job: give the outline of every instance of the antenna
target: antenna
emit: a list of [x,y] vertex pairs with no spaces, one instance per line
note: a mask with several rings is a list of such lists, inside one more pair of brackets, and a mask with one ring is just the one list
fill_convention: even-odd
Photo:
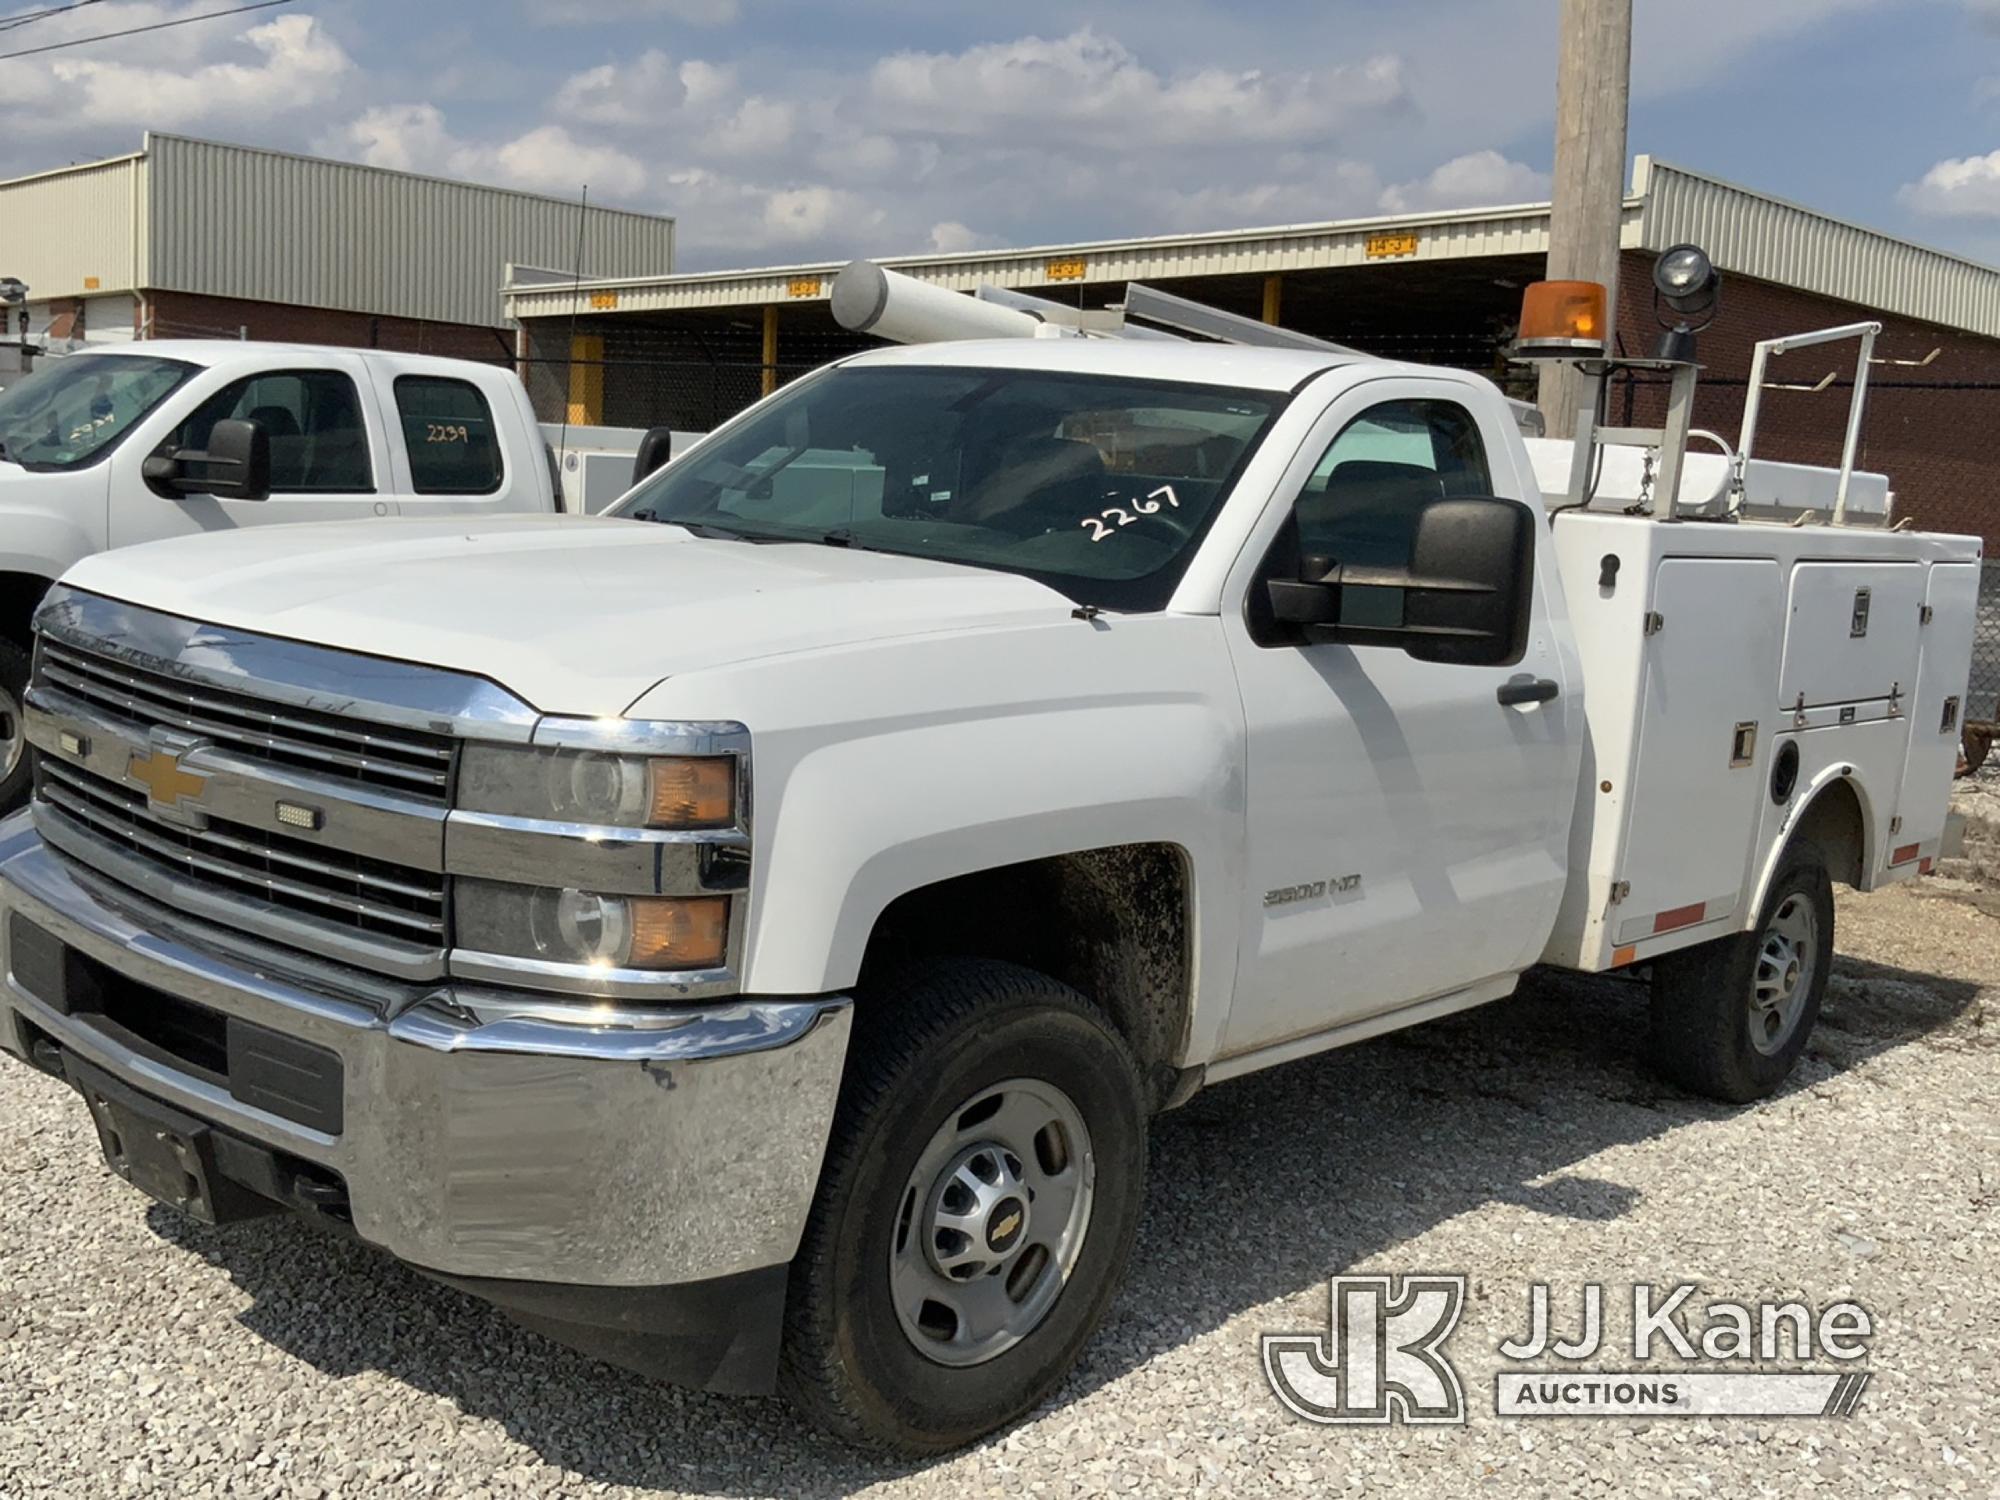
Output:
[[565,369],[564,413],[557,457],[557,505],[561,504],[561,475],[566,457],[567,438],[574,387],[574,371],[577,323],[580,304],[580,285],[583,275],[583,256],[584,252],[588,187],[586,182],[581,189],[572,289],[572,298]]

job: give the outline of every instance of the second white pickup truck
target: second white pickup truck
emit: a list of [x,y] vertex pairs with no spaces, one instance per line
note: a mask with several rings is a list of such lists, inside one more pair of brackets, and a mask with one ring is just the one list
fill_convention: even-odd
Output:
[[0,812],[26,796],[27,774],[19,728],[19,699],[28,677],[29,618],[46,589],[69,565],[94,552],[162,538],[284,522],[412,515],[547,513],[557,509],[548,450],[522,383],[506,367],[410,354],[259,342],[167,340],[60,357],[0,392]]
[[[1882,479],[1746,469],[1678,489],[1683,440],[1599,466],[1587,443],[1547,497],[1509,405],[1482,377],[1337,353],[1040,337],[869,352],[786,386],[640,485],[610,519],[503,519],[252,531],[105,553],[76,565],[42,606],[27,720],[37,783],[31,810],[0,832],[0,1045],[79,1090],[118,1175],[212,1223],[284,1208],[318,1218],[606,1358],[723,1391],[785,1390],[831,1431],[913,1453],[951,1448],[1014,1418],[1055,1389],[1112,1300],[1142,1211],[1149,1116],[1216,1082],[1507,995],[1531,965],[1651,973],[1651,1055],[1676,1080],[1732,1102],[1777,1089],[1808,1043],[1833,959],[1834,882],[1867,889],[1923,872],[1942,845],[1978,573],[1975,540],[1889,530]],[[1823,487],[1849,525],[1785,508]]]

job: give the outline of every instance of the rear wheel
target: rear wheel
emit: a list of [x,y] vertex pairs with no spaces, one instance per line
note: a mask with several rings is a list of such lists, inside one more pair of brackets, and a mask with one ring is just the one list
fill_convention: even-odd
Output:
[[26,801],[30,778],[23,718],[23,705],[29,678],[30,660],[28,653],[13,641],[0,638],[0,815],[11,811]]
[[814,1208],[792,1271],[783,1369],[785,1390],[818,1424],[852,1442],[914,1455],[961,1446],[1023,1414],[1059,1385],[1100,1320],[1119,1284],[1140,1214],[1146,1143],[1141,1076],[1123,1039],[1083,997],[1038,973],[990,961],[947,961],[861,998],[854,1047]]
[[1742,1103],[1769,1095],[1783,1082],[1803,1052],[1818,1015],[1832,961],[1834,918],[1831,884],[1824,857],[1816,845],[1801,840],[1787,849],[1773,878],[1756,929],[1667,955],[1654,962],[1651,1010],[1651,1049],[1655,1065],[1671,1079],[1693,1090],[1727,1102]]

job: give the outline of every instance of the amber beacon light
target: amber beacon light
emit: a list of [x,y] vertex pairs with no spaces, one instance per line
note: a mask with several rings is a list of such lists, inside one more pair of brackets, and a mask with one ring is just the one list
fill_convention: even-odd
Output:
[[1544,281],[1531,284],[1525,289],[1519,331],[1513,351],[1515,358],[1571,358],[1601,356],[1605,351],[1606,292],[1601,284],[1585,281]]

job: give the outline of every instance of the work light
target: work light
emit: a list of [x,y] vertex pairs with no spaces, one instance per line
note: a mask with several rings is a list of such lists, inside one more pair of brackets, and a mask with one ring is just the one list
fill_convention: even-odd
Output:
[[[1664,330],[1656,352],[1658,358],[1693,364],[1696,356],[1695,333],[1713,320],[1719,300],[1720,276],[1706,252],[1691,243],[1669,247],[1657,258],[1653,272],[1656,314]],[[1678,316],[1669,319],[1668,310]]]

